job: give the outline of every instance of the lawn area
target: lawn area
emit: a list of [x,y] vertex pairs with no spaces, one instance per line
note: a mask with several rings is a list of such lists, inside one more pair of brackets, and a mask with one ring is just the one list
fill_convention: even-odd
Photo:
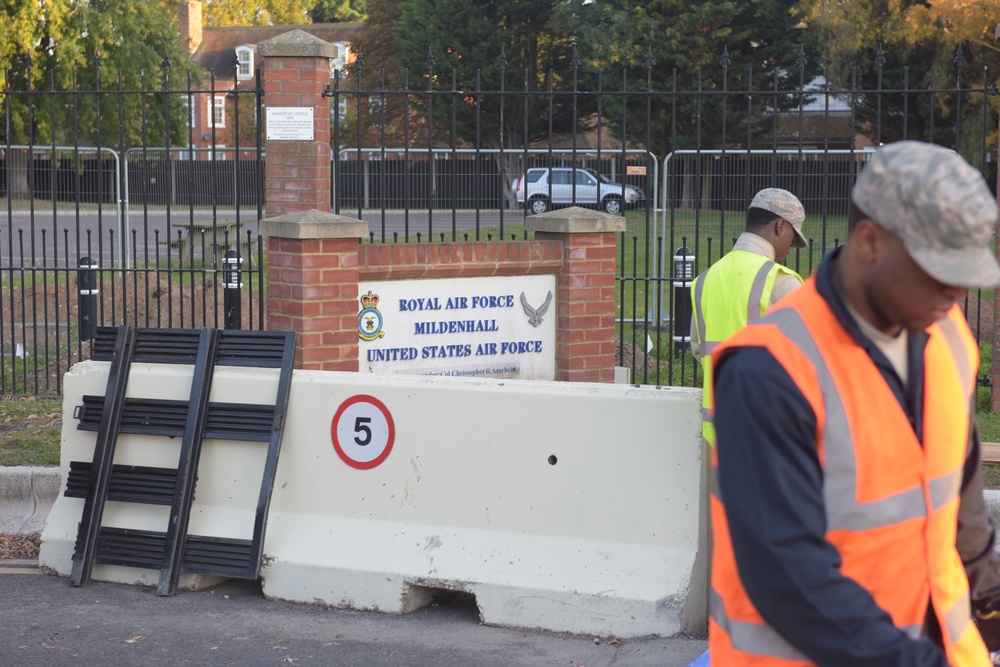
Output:
[[48,397],[0,398],[0,465],[5,466],[39,465],[52,466],[59,464],[62,415],[62,398]]

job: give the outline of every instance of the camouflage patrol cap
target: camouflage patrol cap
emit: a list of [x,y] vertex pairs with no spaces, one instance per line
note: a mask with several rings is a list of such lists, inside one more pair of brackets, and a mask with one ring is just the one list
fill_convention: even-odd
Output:
[[808,242],[802,231],[805,215],[804,207],[796,196],[787,190],[776,188],[766,188],[757,193],[750,204],[749,208],[759,208],[775,214],[789,222],[796,233],[796,237],[793,243],[793,247],[808,247]]
[[997,202],[980,173],[955,152],[933,144],[914,141],[900,141],[877,150],[858,178],[852,190],[852,200],[870,220],[901,238],[913,260],[932,277],[945,284],[966,287],[991,287],[1000,284],[1000,268],[994,255],[992,239],[998,217]]

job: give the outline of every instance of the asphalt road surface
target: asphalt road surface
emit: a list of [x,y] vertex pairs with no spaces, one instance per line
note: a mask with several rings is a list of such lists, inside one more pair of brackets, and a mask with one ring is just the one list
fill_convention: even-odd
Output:
[[154,588],[97,583],[74,589],[67,579],[42,574],[27,561],[19,568],[0,561],[0,587],[4,597],[0,609],[0,666],[9,667],[237,666],[242,667],[369,667],[376,665],[422,667],[685,667],[706,649],[705,640],[682,638],[619,639],[489,627],[479,624],[474,602],[468,597],[446,600],[403,616],[329,609],[325,607],[265,600],[258,582],[231,581],[203,591],[182,591],[173,597],[157,597]]
[[[35,210],[0,211],[0,266],[42,266],[75,267],[80,256],[101,257],[105,264],[121,256],[121,232],[125,229],[126,253],[135,254],[140,262],[153,261],[159,251],[161,259],[167,251],[167,242],[176,240],[179,231],[183,233],[187,224],[206,224],[213,219],[232,221],[237,220],[236,209],[174,208],[168,213],[165,209],[131,209],[127,219],[110,204],[99,211],[94,208],[77,212],[69,210],[52,211],[41,205]],[[417,240],[417,235],[426,242],[429,235],[439,242],[442,232],[449,241],[453,234],[461,241],[467,231],[474,240],[476,228],[500,227],[501,211],[401,210],[365,210],[360,213],[376,240]],[[242,208],[239,216],[241,235],[257,231],[257,213],[255,208]],[[524,215],[522,210],[504,210],[502,216],[504,225],[524,223]],[[340,211],[342,215],[358,218],[358,209]]]

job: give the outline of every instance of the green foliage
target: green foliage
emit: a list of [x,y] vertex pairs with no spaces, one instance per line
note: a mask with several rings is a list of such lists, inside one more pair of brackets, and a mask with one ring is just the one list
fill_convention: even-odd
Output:
[[[792,13],[794,0],[739,2],[723,0],[689,3],[678,0],[618,0],[611,2],[561,4],[554,22],[567,28],[578,39],[577,48],[584,67],[581,71],[581,84],[592,90],[597,87],[597,70],[603,71],[603,90],[701,91],[742,90],[796,90],[813,78],[819,69],[811,56],[815,51],[812,32],[798,28],[798,19]],[[746,132],[724,134],[722,128],[744,127],[749,117],[768,125],[772,108],[794,108],[800,101],[797,95],[755,96],[749,110],[746,97],[723,102],[690,96],[652,95],[649,104],[652,125],[645,126],[647,106],[633,103],[623,110],[621,98],[610,94],[604,100],[604,115],[631,141],[649,147],[654,153],[665,154],[674,149],[746,145]]]
[[228,27],[270,25],[302,25],[310,22],[310,11],[314,0],[206,0],[204,7],[204,22],[207,27]]
[[[379,88],[384,68],[386,90],[457,92],[433,97],[434,136],[450,142],[453,117],[459,146],[524,146],[564,134],[586,132],[600,114],[605,127],[602,142],[609,148],[623,143],[645,146],[660,156],[675,148],[746,145],[746,131],[732,131],[750,119],[770,127],[773,108],[795,108],[803,99],[795,94],[733,98],[670,95],[672,90],[794,90],[809,82],[819,70],[813,32],[798,28],[799,18],[792,13],[795,0],[736,2],[716,0],[693,4],[676,0],[608,0],[600,2],[546,0],[530,3],[502,0],[469,3],[462,0],[371,0],[365,35],[358,45],[364,57],[364,89]],[[424,130],[412,115],[426,121],[432,110],[426,95],[409,95],[407,109],[392,108],[392,99],[385,105],[385,120],[372,114],[359,134],[370,137],[375,123],[392,128],[408,124],[412,134]],[[616,95],[623,89],[656,91],[647,105]],[[479,94],[475,91],[500,89],[530,94],[513,98]],[[559,93],[575,89],[605,93],[572,98]],[[365,144],[350,127],[344,140]]]
[[[143,132],[141,107],[145,107],[147,141],[153,145],[164,142],[168,118],[173,127],[173,143],[180,142],[185,116],[180,98],[168,99],[161,94],[117,96],[115,90],[160,90],[185,86],[189,70],[195,69],[176,26],[175,4],[166,0],[135,2],[128,0],[54,0],[44,3],[0,0],[0,65],[9,72],[0,110],[0,142],[18,144],[76,143],[127,146],[139,143]],[[68,97],[58,93],[67,90],[88,91],[94,94]]]
[[[941,0],[931,3],[909,0],[895,0],[891,2],[800,0],[799,13],[819,39],[827,78],[834,88],[872,90],[926,90],[921,94],[852,95],[858,128],[867,127],[876,143],[885,143],[905,138],[925,140],[956,147],[972,164],[983,166],[982,145],[995,146],[996,100],[989,100],[987,93],[971,96],[965,107],[957,105],[951,88],[993,88],[1000,65],[1000,51],[993,42],[993,32],[999,18],[997,0],[983,0],[971,3],[960,0]],[[983,141],[984,125],[991,136]]]
[[368,5],[368,0],[318,0],[309,13],[313,23],[348,22],[357,22],[364,21],[367,15]]
[[[497,95],[476,95],[477,89],[488,90],[511,89],[546,90],[551,82],[556,89],[569,85],[572,38],[552,20],[557,1],[551,0],[526,3],[509,0],[485,0],[476,4],[463,0],[407,0],[401,4],[400,18],[395,25],[395,33],[400,45],[400,66],[407,70],[416,90],[452,90],[452,71],[459,95],[441,101],[434,118],[445,137],[454,113],[459,137],[470,145],[500,146],[525,145],[548,135],[552,127],[568,129],[580,113],[574,114],[571,101],[564,97],[533,96],[526,102],[519,98],[516,104]],[[416,108],[426,116],[430,106],[425,98],[415,100]],[[428,66],[428,57],[433,57],[433,72]]]

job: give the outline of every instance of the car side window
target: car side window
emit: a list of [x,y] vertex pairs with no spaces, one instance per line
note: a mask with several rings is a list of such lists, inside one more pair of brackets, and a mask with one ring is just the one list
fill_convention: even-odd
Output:
[[539,181],[542,177],[544,173],[544,170],[538,169],[529,170],[527,176],[527,181],[530,183],[535,183]]
[[596,179],[591,175],[584,171],[576,170],[576,182],[578,185],[595,186],[597,183]]
[[552,173],[551,180],[552,183],[558,185],[567,185],[571,184],[571,176],[570,172],[563,170],[555,171]]

